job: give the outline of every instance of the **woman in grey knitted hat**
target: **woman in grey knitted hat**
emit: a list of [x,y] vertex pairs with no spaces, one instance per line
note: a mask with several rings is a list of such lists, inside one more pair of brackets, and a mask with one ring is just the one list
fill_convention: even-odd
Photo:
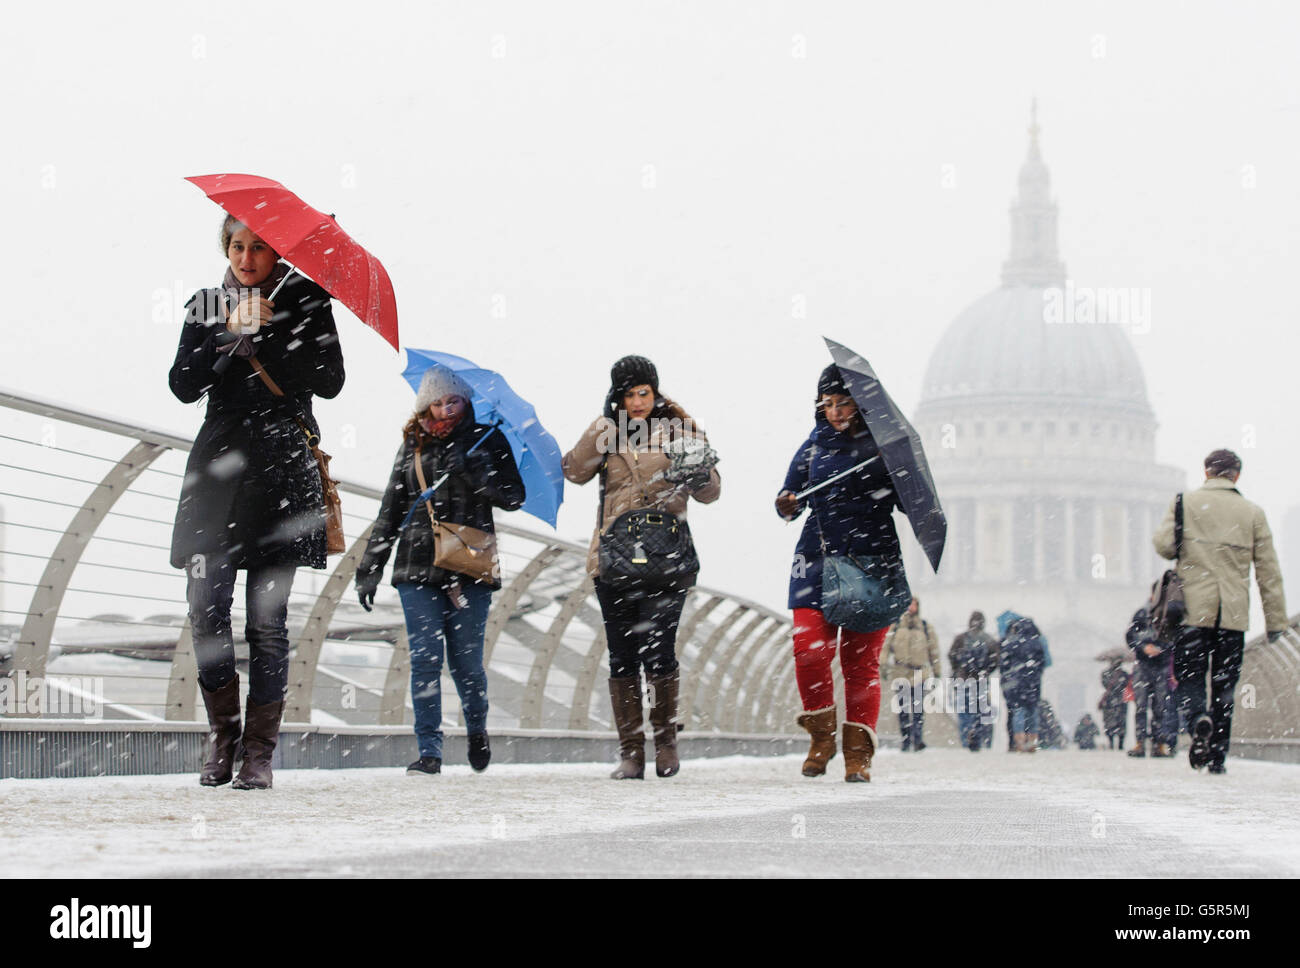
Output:
[[[483,664],[484,633],[492,593],[501,587],[498,568],[490,574],[461,572],[445,553],[456,548],[458,524],[491,535],[494,531],[492,508],[515,510],[523,504],[525,491],[509,444],[502,434],[475,420],[471,387],[451,369],[437,364],[426,371],[416,397],[414,413],[407,422],[381,506],[355,579],[361,605],[370,611],[389,555],[397,544],[392,580],[403,606],[409,644],[415,729],[421,757],[407,768],[408,775],[440,774],[443,751],[442,712],[440,686],[444,652],[459,696],[468,733],[469,761],[475,772],[485,770],[491,758],[486,727],[488,707],[486,675]],[[428,485],[444,477],[425,507],[411,508]]]

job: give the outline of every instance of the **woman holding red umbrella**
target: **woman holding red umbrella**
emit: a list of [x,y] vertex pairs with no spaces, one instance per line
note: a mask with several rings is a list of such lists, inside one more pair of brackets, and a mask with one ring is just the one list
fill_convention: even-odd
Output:
[[[321,477],[306,435],[320,436],[312,411],[312,397],[334,398],[341,391],[346,375],[328,292],[290,269],[268,243],[231,215],[222,224],[221,245],[229,264],[221,287],[201,290],[190,300],[170,378],[172,393],[185,404],[207,396],[206,415],[189,457],[173,529],[171,565],[186,571],[188,604],[200,686],[210,723],[210,750],[199,779],[206,786],[230,783],[241,738],[244,762],[232,786],[238,789],[266,789],[272,786],[271,758],[279,733],[288,673],[287,601],[298,566],[325,567],[327,548]],[[247,708],[242,726],[231,621],[235,577],[238,570],[247,571],[245,636],[250,651]],[[267,297],[280,286],[273,302]]]

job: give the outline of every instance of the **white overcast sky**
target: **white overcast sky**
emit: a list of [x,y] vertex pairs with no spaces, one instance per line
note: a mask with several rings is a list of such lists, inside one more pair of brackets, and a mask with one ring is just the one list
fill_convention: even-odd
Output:
[[[1284,511],[1298,501],[1295,363],[1300,206],[1300,13],[1295,3],[589,3],[42,4],[9,11],[0,46],[0,79],[8,131],[1,159],[4,300],[0,385],[182,432],[196,431],[202,414],[172,399],[165,383],[178,332],[172,304],[222,277],[217,208],[181,177],[232,170],[276,178],[338,220],[387,265],[396,286],[404,343],[460,353],[506,374],[566,450],[597,412],[614,358],[635,351],[656,360],[664,388],[698,418],[723,456],[721,503],[691,511],[706,582],[783,608],[787,559],[796,536],[769,509],[792,451],[810,427],[810,405],[828,334],[867,355],[903,407],[914,411],[927,358],[958,311],[997,285],[1032,95],[1061,216],[1061,252],[1076,286],[1150,288],[1152,331],[1134,339],[1159,423],[1158,458],[1192,473],[1213,446],[1234,446],[1246,460],[1242,489],[1266,508],[1279,532]],[[339,307],[348,386],[317,409],[340,477],[382,485],[410,399],[397,354]],[[559,533],[585,540],[594,518],[595,488],[569,489]]]

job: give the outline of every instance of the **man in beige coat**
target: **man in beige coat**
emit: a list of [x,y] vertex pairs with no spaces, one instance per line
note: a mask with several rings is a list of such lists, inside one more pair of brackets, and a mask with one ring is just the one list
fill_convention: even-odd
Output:
[[[1240,675],[1245,633],[1249,623],[1249,577],[1253,563],[1270,642],[1280,636],[1288,624],[1280,569],[1264,511],[1243,497],[1236,487],[1243,463],[1231,450],[1215,450],[1205,459],[1205,485],[1184,497],[1181,551],[1175,537],[1176,498],[1154,536],[1155,550],[1166,559],[1178,558],[1177,572],[1183,582],[1186,614],[1174,644],[1174,673],[1178,683],[1178,701],[1193,739],[1188,761],[1197,769],[1207,765],[1211,773],[1223,773],[1229,747],[1235,688]],[[1206,678],[1209,674],[1210,708],[1206,713]]]
[[942,675],[939,656],[939,645],[936,632],[919,614],[919,599],[913,598],[906,613],[890,628],[883,645],[884,660],[882,664],[887,670],[886,677],[894,685],[903,751],[921,751],[926,747],[922,739],[924,686],[928,673],[937,679]]

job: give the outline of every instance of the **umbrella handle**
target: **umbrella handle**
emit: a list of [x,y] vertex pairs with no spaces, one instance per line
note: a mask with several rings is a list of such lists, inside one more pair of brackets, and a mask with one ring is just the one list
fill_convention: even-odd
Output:
[[291,267],[290,270],[277,285],[266,300],[273,302],[276,296],[290,278],[294,276],[299,271],[295,267]]
[[874,461],[879,459],[879,455],[876,455],[816,485],[794,495],[797,500],[801,500],[808,495],[817,491],[840,479],[861,469]]

